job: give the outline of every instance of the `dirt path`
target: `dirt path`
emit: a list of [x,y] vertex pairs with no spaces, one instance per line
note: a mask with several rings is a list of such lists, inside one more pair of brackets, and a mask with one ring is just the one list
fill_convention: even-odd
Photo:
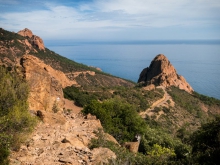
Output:
[[[167,100],[168,101],[169,99],[171,102],[171,106],[173,106],[174,102],[172,100],[171,96],[169,95],[165,89],[165,87],[161,86],[156,87],[162,89],[163,89],[164,93],[164,94],[163,98],[160,99],[156,101],[152,104],[150,108],[149,108],[145,111],[144,112],[140,112],[139,114],[142,118],[146,118],[146,115],[151,116],[155,114],[155,112],[153,112],[154,108],[157,107],[168,106]],[[160,111],[156,116],[156,120],[163,114],[165,113],[162,111]]]
[[100,121],[96,119],[96,117],[91,115],[83,116],[80,113],[81,108],[74,105],[72,101],[65,100],[66,109],[71,109],[71,113],[67,114],[60,112],[56,113],[43,111],[44,117],[43,121],[39,122],[34,131],[27,140],[21,147],[18,151],[12,151],[10,155],[10,165],[70,165],[68,164],[77,165],[91,165],[102,164],[110,159],[115,158],[115,154],[111,150],[103,148],[96,148],[92,150],[88,149],[88,145],[92,138],[96,138],[95,132],[100,128],[102,128]]

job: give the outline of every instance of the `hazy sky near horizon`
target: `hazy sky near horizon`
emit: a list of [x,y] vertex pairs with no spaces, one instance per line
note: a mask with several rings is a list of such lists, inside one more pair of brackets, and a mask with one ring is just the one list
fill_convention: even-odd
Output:
[[0,0],[0,27],[1,27],[7,30],[16,32],[25,28],[31,29],[33,33],[39,36],[44,40],[64,40],[87,41],[115,41],[138,40],[155,40],[208,39],[220,39],[220,0]]

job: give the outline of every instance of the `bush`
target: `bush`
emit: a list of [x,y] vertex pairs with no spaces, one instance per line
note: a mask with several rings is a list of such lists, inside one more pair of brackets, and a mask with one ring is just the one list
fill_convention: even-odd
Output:
[[122,102],[122,101],[114,99],[110,99],[110,100],[105,101],[102,103],[99,102],[94,100],[87,106],[82,111],[86,114],[91,113],[91,114],[96,116],[100,120],[105,131],[109,133],[115,137],[117,141],[121,143],[125,141],[131,141],[137,133],[138,134],[143,134],[146,128],[146,124],[145,122],[132,107],[130,104]]
[[86,92],[84,87],[79,88],[72,86],[70,87],[66,87],[64,90],[64,97],[75,101],[75,104],[82,107],[89,104],[91,100],[98,100],[102,101],[113,98],[120,100],[122,100],[127,103],[132,105],[134,109],[138,112],[143,111],[150,107],[149,101],[153,101],[163,97],[160,90],[156,91],[153,95],[154,92],[150,91],[148,91],[135,87],[111,87],[105,88],[101,87],[97,87],[94,89],[87,89],[86,87]]
[[212,105],[216,105],[214,104],[220,105],[220,100],[215,98],[206,96],[198,93],[197,92],[193,92],[194,97],[198,98],[199,99],[205,103],[206,104],[211,106]]
[[157,159],[158,161],[158,159],[163,162],[165,162],[165,161],[170,159],[171,158],[175,158],[176,154],[175,155],[174,149],[170,149],[165,147],[163,147],[157,144],[154,144],[151,150],[152,151],[147,152],[147,154],[155,159]]
[[85,107],[84,106],[89,104],[92,100],[97,100],[97,97],[94,95],[90,94],[87,92],[80,91],[77,87],[71,86],[72,87],[67,87],[63,90],[64,92],[64,97],[71,100],[74,100],[76,105],[81,107]]
[[7,72],[5,68],[0,67],[0,123],[0,164],[7,162],[7,157],[9,154],[9,149],[18,149],[20,144],[24,139],[26,134],[31,131],[34,126],[36,122],[35,118],[32,117],[28,111],[27,99],[28,97],[28,87],[26,83],[15,73]]
[[191,137],[192,153],[192,158],[194,163],[203,164],[211,164],[215,165],[220,164],[220,158],[219,160],[220,154],[220,116],[217,116],[215,120],[203,125],[196,132],[195,131]]
[[[102,103],[98,101],[94,100],[88,105],[83,109],[83,113],[87,114],[90,113],[96,116],[101,121],[104,131],[114,136],[117,141],[121,144],[127,141],[132,141],[136,134],[141,134],[142,136],[141,142],[139,148],[139,152],[143,153],[136,161],[142,161],[146,163],[146,160],[151,161],[155,163],[156,162],[156,158],[150,154],[154,149],[156,144],[160,146],[164,150],[169,149],[170,154],[172,150],[172,154],[165,155],[165,156],[161,154],[162,158],[164,156],[167,162],[173,161],[173,160],[176,155],[177,161],[181,161],[185,159],[187,154],[191,151],[189,146],[185,145],[179,140],[173,137],[162,130],[158,125],[147,120],[146,121],[141,118],[131,105],[118,99],[118,100],[114,99],[110,99],[103,102]],[[97,141],[93,143],[96,148],[99,144],[104,142],[97,142]],[[154,127],[152,128],[146,123],[148,123]],[[172,160],[169,159],[172,158]]]

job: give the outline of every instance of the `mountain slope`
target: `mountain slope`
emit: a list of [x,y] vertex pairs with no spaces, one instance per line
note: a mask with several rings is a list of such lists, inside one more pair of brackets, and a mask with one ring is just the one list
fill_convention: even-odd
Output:
[[[115,77],[100,71],[92,67],[89,67],[85,65],[77,63],[64,57],[59,55],[52,51],[42,46],[42,44],[40,48],[39,47],[36,43],[37,42],[33,42],[33,37],[32,33],[29,29],[28,31],[30,34],[26,36],[22,36],[16,33],[13,33],[0,28],[1,41],[0,56],[0,63],[1,63],[10,67],[16,66],[20,64],[20,59],[23,55],[27,54],[35,56],[41,60],[46,64],[51,66],[53,69],[61,71],[65,73],[70,80],[72,80],[76,78],[75,74],[73,73],[77,72],[88,71],[92,71],[96,73],[95,76],[94,74],[95,79],[104,79],[107,81],[96,81],[92,83],[86,84],[92,86],[100,85],[100,84],[104,86],[114,86],[118,85],[133,86],[133,83],[124,80],[120,78]],[[85,74],[82,78],[78,80],[78,84],[84,83],[85,85],[84,81],[86,81],[87,75]],[[107,79],[106,75],[115,81],[108,82]],[[36,37],[34,38],[35,40],[34,41],[36,41]],[[43,47],[44,49],[41,48]]]
[[[158,84],[158,79],[166,83],[164,88],[153,88],[143,87],[143,83],[137,84],[112,76],[85,65],[79,64],[55,53],[44,47],[42,39],[34,35],[30,30],[26,29],[20,32],[21,35],[0,29],[0,64],[6,67],[9,72],[13,72],[23,77],[27,82],[29,86],[29,110],[33,116],[37,116],[39,120],[38,126],[28,140],[21,147],[17,153],[13,151],[10,158],[15,163],[30,163],[35,164],[40,162],[48,164],[66,164],[70,163],[75,164],[96,164],[111,158],[113,164],[186,164],[190,163],[191,146],[189,144],[191,133],[199,128],[202,123],[206,123],[220,113],[220,101],[216,99],[207,97],[194,92],[191,89],[190,93],[179,89],[180,85],[173,87],[172,82],[179,76],[174,74],[159,75],[163,78],[155,79],[155,76],[145,78],[146,82],[157,82],[155,85],[164,85],[164,83]],[[141,134],[142,139],[139,144],[139,153],[136,154],[130,153],[122,147],[124,142],[129,141],[129,144],[138,144],[135,142],[130,143],[136,134]],[[103,132],[99,128],[112,135],[107,138]],[[142,118],[137,114],[147,111]],[[164,68],[168,72],[176,69]],[[162,67],[158,63],[157,69]],[[80,111],[83,109],[84,117]],[[150,69],[152,73],[157,71]],[[91,116],[89,113],[98,117]],[[64,99],[69,98],[71,101]]]

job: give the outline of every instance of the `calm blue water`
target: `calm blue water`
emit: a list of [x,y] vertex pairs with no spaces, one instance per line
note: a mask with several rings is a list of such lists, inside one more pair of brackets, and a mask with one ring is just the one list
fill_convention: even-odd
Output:
[[137,82],[139,75],[143,68],[148,67],[153,58],[158,54],[162,53],[169,59],[176,69],[178,74],[183,75],[185,78],[193,88],[197,92],[220,99],[220,44],[207,44],[203,43],[195,44],[183,44],[179,43],[175,44],[170,43],[166,44],[157,44],[155,43],[151,44],[147,43],[141,44],[134,44],[130,43],[126,44],[98,44],[100,43],[92,44],[85,44],[81,44],[63,45],[57,44],[45,45],[50,49],[57,53],[77,62],[85,64],[91,66],[99,67],[105,72],[110,73],[110,74]]

